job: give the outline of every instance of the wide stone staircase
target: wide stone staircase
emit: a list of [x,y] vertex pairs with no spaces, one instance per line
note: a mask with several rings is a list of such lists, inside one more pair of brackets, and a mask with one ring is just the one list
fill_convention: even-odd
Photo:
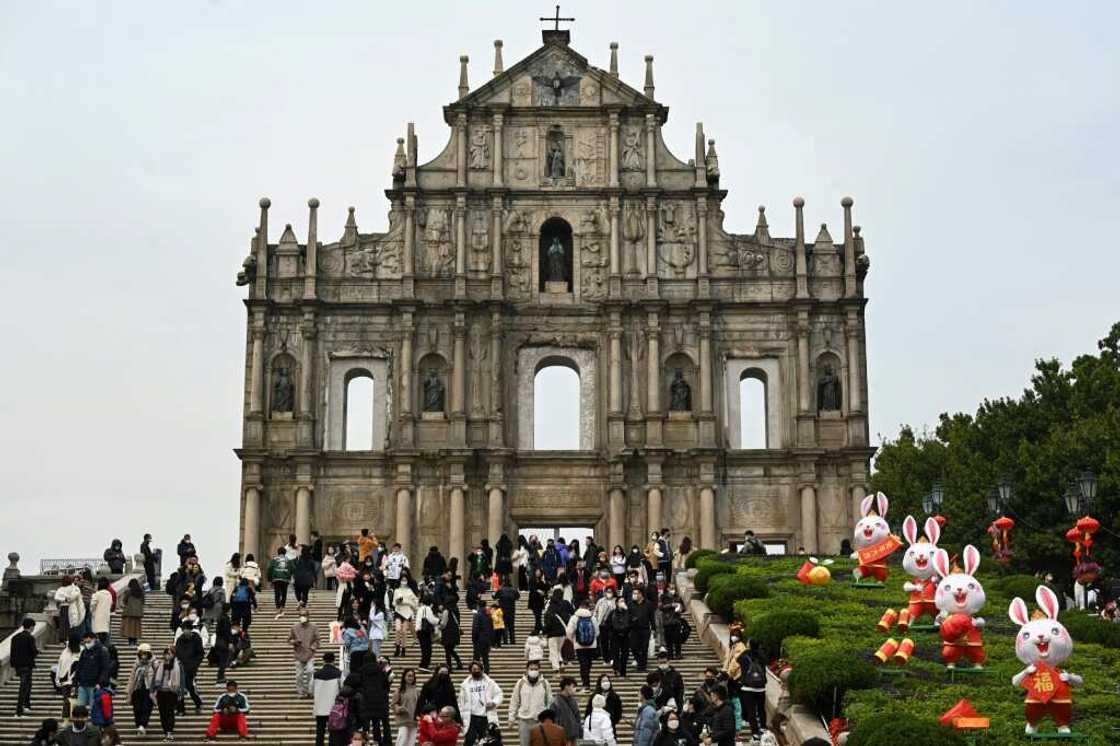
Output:
[[[289,593],[288,612],[276,621],[271,592],[267,588],[259,595],[260,609],[254,614],[250,630],[256,657],[249,665],[229,672],[250,700],[249,730],[252,741],[280,746],[314,744],[314,720],[311,701],[296,696],[291,652],[286,642],[287,634],[296,617],[294,598]],[[26,744],[45,717],[61,718],[61,699],[50,685],[50,666],[57,662],[62,645],[50,644],[41,653],[34,673],[31,712],[20,719],[14,717],[18,682],[14,679],[0,689],[0,746]],[[525,672],[524,639],[532,627],[533,618],[522,593],[517,615],[518,644],[491,650],[491,675],[502,688],[504,700],[500,710],[504,743],[517,744],[517,729],[507,724],[507,704],[515,682]],[[178,717],[174,738],[176,744],[202,744],[214,702],[225,689],[216,683],[217,669],[202,664],[196,686],[205,703],[199,715],[187,700],[187,715]],[[157,653],[173,641],[169,625],[171,598],[161,591],[147,595],[143,639]],[[622,698],[624,716],[617,735],[620,744],[631,744],[634,717],[645,676],[634,671],[632,658],[627,678],[613,677],[613,686]],[[704,667],[718,663],[713,653],[693,634],[684,647],[684,659],[672,664],[683,675],[687,693],[702,681]],[[132,708],[122,690],[115,697],[115,722],[125,744],[162,742],[158,713],[153,711],[147,734],[139,737],[133,723]],[[324,644],[321,653],[334,648],[326,644],[331,620],[335,619],[334,591],[312,591],[310,606],[311,621],[317,624]],[[136,649],[119,637],[119,616],[114,613],[112,642],[117,646],[122,667],[117,681],[123,691],[136,657]],[[404,658],[393,658],[394,672],[399,677],[405,668],[418,666],[420,650],[414,641]],[[464,632],[458,651],[466,665],[472,652],[469,638],[470,612],[464,607],[462,613]],[[556,690],[560,675],[550,672],[546,659],[543,673]],[[600,673],[610,670],[597,659],[592,670],[592,686]],[[578,664],[572,661],[563,672],[578,680]],[[443,662],[443,648],[436,643],[432,662]],[[456,687],[466,675],[465,671],[452,673]],[[590,695],[580,690],[578,698],[583,708]],[[387,641],[382,653],[393,653],[392,641]],[[234,735],[222,734],[219,741],[236,740]],[[429,674],[419,673],[418,683],[426,681]]]

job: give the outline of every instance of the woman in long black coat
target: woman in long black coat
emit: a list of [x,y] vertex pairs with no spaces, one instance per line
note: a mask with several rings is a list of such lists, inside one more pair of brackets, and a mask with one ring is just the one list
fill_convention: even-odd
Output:
[[384,658],[368,658],[359,671],[351,673],[344,683],[361,694],[361,702],[359,711],[360,729],[368,733],[371,729],[378,743],[382,746],[389,746],[391,737],[389,719],[389,705],[391,685],[387,662]]
[[512,542],[507,534],[502,534],[497,543],[496,548],[496,556],[494,566],[494,570],[501,578],[512,574],[513,569],[512,564],[512,558],[513,546]]

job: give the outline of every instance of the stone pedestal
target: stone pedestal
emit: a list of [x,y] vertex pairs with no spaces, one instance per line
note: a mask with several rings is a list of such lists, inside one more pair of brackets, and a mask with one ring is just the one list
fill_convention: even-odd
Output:
[[569,292],[568,287],[568,283],[564,281],[546,281],[545,286],[545,292],[551,295],[567,295]]

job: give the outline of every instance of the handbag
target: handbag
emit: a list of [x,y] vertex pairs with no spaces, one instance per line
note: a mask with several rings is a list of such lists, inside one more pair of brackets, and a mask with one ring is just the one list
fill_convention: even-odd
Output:
[[570,638],[565,638],[561,645],[561,657],[565,662],[569,662],[575,659],[575,648],[574,644]]

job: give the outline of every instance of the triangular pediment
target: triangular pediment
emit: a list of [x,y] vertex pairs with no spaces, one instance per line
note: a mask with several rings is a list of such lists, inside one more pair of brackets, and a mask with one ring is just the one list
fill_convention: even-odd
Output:
[[589,64],[588,60],[565,44],[548,43],[495,77],[454,104],[453,108],[483,106],[494,104],[519,106],[566,107],[596,107],[606,105],[637,106],[656,106],[654,101],[610,74]]

